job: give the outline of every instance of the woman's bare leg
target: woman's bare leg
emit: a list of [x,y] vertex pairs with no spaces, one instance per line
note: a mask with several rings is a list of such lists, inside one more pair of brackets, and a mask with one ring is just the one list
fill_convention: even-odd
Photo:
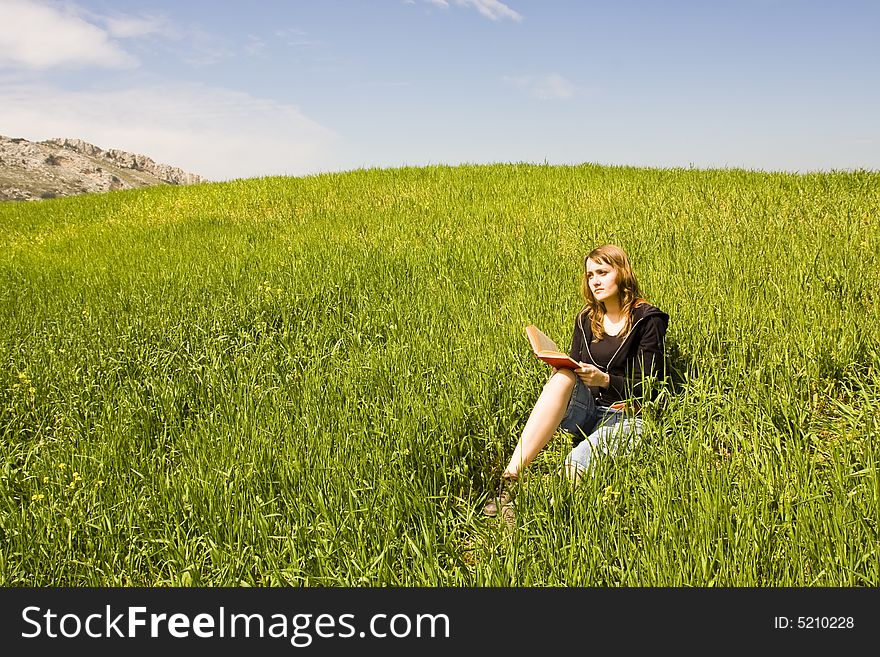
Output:
[[521,470],[529,464],[546,444],[554,434],[565,414],[571,394],[578,377],[569,369],[561,369],[554,372],[544,387],[527,421],[509,464],[505,469],[504,476],[516,478]]

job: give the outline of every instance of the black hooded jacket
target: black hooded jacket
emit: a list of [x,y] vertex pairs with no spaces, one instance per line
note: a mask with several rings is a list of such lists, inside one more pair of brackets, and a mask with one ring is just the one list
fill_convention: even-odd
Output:
[[[666,379],[665,352],[665,336],[669,320],[668,314],[643,301],[633,309],[631,328],[624,338],[618,350],[612,357],[607,368],[599,367],[610,375],[609,388],[589,387],[599,405],[608,405],[620,401],[630,400],[645,401],[645,384],[648,379],[661,380]],[[576,318],[570,355],[580,362],[596,365],[589,348],[593,338],[588,312],[584,310]],[[656,385],[650,390],[652,398],[657,392]]]

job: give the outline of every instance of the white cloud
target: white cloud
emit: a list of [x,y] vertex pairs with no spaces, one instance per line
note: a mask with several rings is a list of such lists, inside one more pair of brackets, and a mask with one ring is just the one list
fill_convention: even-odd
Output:
[[[50,3],[46,0],[0,0],[0,24],[4,28],[0,33],[0,70],[34,71],[55,68],[100,68],[121,69],[139,67],[139,61],[119,44],[121,39],[140,39],[157,36],[164,40],[168,51],[181,60],[196,68],[213,65],[236,57],[236,48],[219,38],[196,27],[187,29],[172,25],[166,17],[144,14],[134,15],[118,13],[103,15],[81,7],[74,2]],[[246,54],[254,54],[260,47],[251,40],[241,48]]]
[[147,155],[157,162],[179,167],[214,180],[271,175],[300,175],[330,170],[338,159],[339,135],[306,116],[295,107],[220,88],[189,84],[110,91],[70,92],[44,86],[7,85],[0,89],[0,125],[7,136],[39,140],[55,137],[80,138],[104,149],[115,148]]
[[259,37],[254,35],[248,35],[248,41],[244,47],[244,51],[247,55],[255,57],[261,57],[265,58],[267,55],[267,45],[265,41]]
[[111,39],[111,35],[105,30],[83,19],[71,9],[65,9],[33,0],[1,0],[0,10],[0,67],[39,70],[58,67],[77,68],[92,66],[108,68],[125,68],[137,66],[138,62]]
[[127,38],[140,37],[155,34],[161,34],[167,36],[173,33],[167,20],[161,17],[145,16],[128,16],[120,15],[118,16],[100,18],[111,35],[116,38]]
[[301,30],[292,28],[287,28],[285,29],[279,29],[275,31],[275,35],[278,37],[289,40],[297,38],[308,37],[307,33]]
[[[498,0],[454,0],[456,5],[475,9],[484,16],[492,20],[510,19],[516,21],[521,21],[523,17],[517,12]],[[448,0],[424,0],[424,2],[443,8],[448,8],[449,4]],[[405,3],[412,4],[410,1]]]
[[526,92],[533,97],[543,100],[568,99],[574,97],[577,91],[575,85],[558,74],[554,73],[547,75],[535,76],[503,77],[506,83]]
[[522,16],[503,3],[496,0],[456,0],[456,4],[475,8],[482,15],[492,20],[509,19],[516,21],[522,21]]
[[275,36],[284,41],[286,45],[294,47],[312,47],[325,45],[322,41],[311,39],[307,33],[303,31],[295,29],[284,29],[275,31]]
[[[199,28],[193,28],[177,39],[183,45],[182,49],[175,47],[171,49],[180,59],[195,68],[199,68],[218,64],[236,58],[236,49],[225,41]],[[246,52],[250,42],[244,46]]]

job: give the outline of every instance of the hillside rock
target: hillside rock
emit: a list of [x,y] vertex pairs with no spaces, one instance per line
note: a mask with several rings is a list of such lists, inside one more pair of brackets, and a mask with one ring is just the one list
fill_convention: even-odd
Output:
[[188,185],[207,181],[201,176],[183,171],[179,168],[157,163],[147,156],[114,149],[105,150],[79,139],[56,138],[38,142],[31,142],[25,139],[0,136],[0,200],[33,200],[142,187],[161,184]]

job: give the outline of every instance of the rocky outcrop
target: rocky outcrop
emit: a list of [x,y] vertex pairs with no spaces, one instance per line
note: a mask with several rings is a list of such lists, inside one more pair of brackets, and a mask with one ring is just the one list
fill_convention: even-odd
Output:
[[38,142],[31,142],[25,139],[0,136],[0,200],[34,200],[163,184],[187,185],[205,182],[205,178],[172,166],[157,163],[147,156],[114,149],[105,150],[79,139],[56,138]]

